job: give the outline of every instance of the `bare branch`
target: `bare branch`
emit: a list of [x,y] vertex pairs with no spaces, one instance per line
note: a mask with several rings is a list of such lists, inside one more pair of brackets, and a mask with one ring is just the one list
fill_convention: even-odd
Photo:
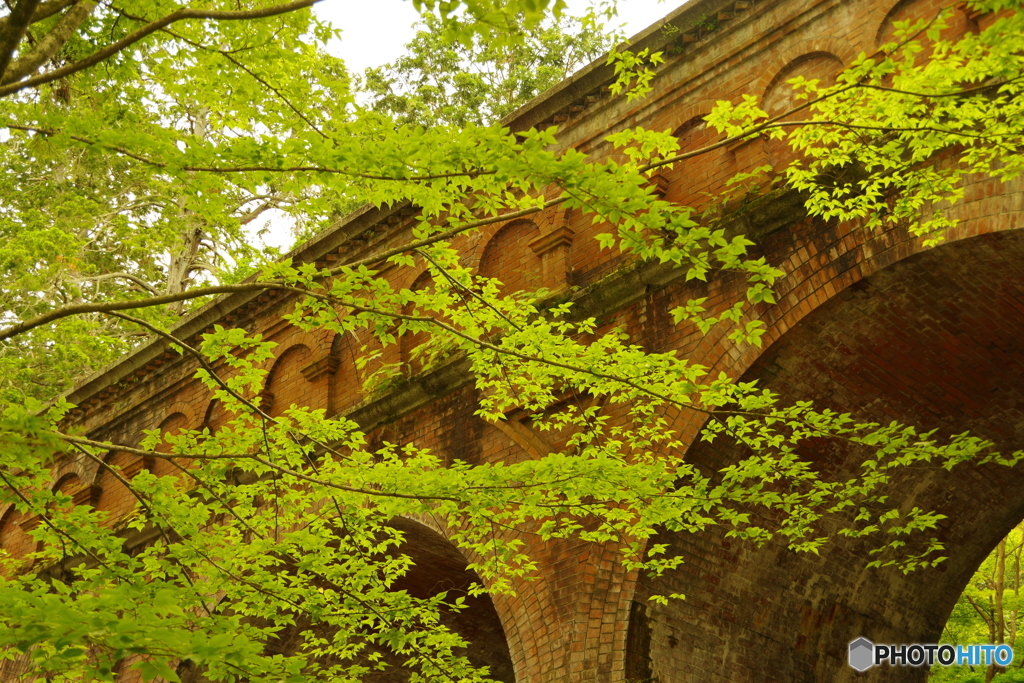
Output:
[[92,0],[81,0],[62,16],[56,26],[49,32],[27,53],[9,66],[7,71],[0,80],[0,85],[15,82],[34,72],[53,57],[75,33],[79,27],[90,15],[98,4]]
[[0,78],[3,77],[19,44],[22,40],[36,10],[40,4],[40,0],[20,0],[13,7],[5,22],[0,25]]
[[993,624],[991,615],[983,610],[970,595],[965,596],[971,605],[987,625],[992,629]]
[[[127,36],[83,59],[46,73],[16,83],[0,86],[0,98],[28,88],[51,82],[96,65],[155,32],[176,22],[188,19],[199,19],[217,21],[251,20],[271,17],[303,9],[310,7],[321,0],[296,0],[289,3],[256,10],[232,11],[217,11],[183,8],[141,27]],[[33,0],[22,0],[23,4]]]

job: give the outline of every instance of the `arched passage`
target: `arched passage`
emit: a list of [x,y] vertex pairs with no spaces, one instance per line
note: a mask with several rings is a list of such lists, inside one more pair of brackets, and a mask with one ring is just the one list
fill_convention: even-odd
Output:
[[[949,612],[972,573],[989,551],[1024,515],[1024,469],[988,465],[903,471],[889,487],[891,507],[932,509],[947,516],[936,534],[947,546],[948,562],[906,575],[894,568],[866,569],[868,542],[834,537],[819,556],[793,553],[777,542],[758,548],[725,538],[719,529],[691,535],[665,535],[657,541],[669,543],[687,558],[683,568],[659,580],[640,579],[637,600],[655,593],[684,593],[688,599],[663,607],[651,605],[633,638],[633,661],[649,660],[652,674],[664,683],[683,680],[724,681],[843,681],[859,679],[846,663],[846,644],[860,636],[882,643],[936,642]],[[1024,232],[1014,231],[958,241],[905,259],[848,288],[814,311],[765,351],[744,376],[790,400],[814,399],[820,405],[879,422],[900,421],[947,434],[970,432],[993,440],[1004,453],[1024,448]],[[859,455],[833,442],[808,444],[806,455],[837,479],[850,472]],[[744,454],[718,438],[714,443],[695,443],[686,457],[718,470]],[[926,668],[873,668],[869,680],[925,681]]]
[[[416,598],[427,598],[446,590],[450,598],[463,597],[467,605],[466,610],[448,613],[443,620],[446,626],[460,635],[471,644],[465,654],[474,665],[489,666],[493,680],[511,683],[515,680],[512,663],[501,620],[489,596],[469,596],[466,592],[471,585],[482,583],[476,573],[468,568],[466,559],[446,538],[418,522],[399,518],[390,524],[404,533],[406,539],[399,551],[410,556],[415,563],[412,569],[395,584],[394,589],[407,591]],[[401,680],[398,678],[388,678],[383,680]]]
[[[413,567],[390,587],[392,591],[404,591],[417,599],[430,599],[442,592],[447,592],[446,603],[462,597],[467,607],[442,613],[442,623],[469,643],[463,653],[475,666],[488,666],[492,680],[513,683],[515,679],[512,661],[501,620],[489,596],[470,596],[467,592],[471,585],[481,583],[478,575],[467,567],[467,560],[444,536],[413,520],[398,518],[389,524],[403,533],[404,540],[397,552],[409,556],[413,562]],[[297,614],[295,626],[280,630],[266,645],[265,653],[271,655],[288,655],[300,650],[304,641],[304,631],[310,631],[320,637],[331,637],[330,629]],[[372,646],[368,649],[384,661],[384,668],[364,673],[361,680],[371,683],[406,683],[410,678],[410,671],[403,666],[402,659],[385,649]],[[207,683],[203,668],[187,661],[179,665],[178,673],[184,683]],[[225,600],[218,609],[231,610],[231,605]],[[331,660],[328,664],[341,663]]]

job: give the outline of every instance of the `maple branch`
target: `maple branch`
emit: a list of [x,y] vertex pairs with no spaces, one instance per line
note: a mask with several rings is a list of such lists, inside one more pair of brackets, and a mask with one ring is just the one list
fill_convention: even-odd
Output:
[[[366,173],[317,165],[291,166],[263,166],[259,165],[239,166],[196,166],[183,164],[175,167],[187,172],[201,172],[225,175],[229,174],[255,172],[292,173],[308,172],[341,175],[369,180],[414,182],[466,177],[474,178],[484,175],[493,175],[495,171],[482,169],[404,176],[392,176]],[[169,164],[150,158],[121,146],[103,144],[81,135],[67,134],[69,139],[88,145],[100,145],[119,154],[157,168],[166,168]],[[54,136],[62,134],[60,130],[3,122],[0,127],[48,136]]]
[[77,304],[59,308],[10,326],[0,331],[1,342],[40,326],[74,315],[90,313],[99,313],[144,308],[194,299],[212,295],[242,292],[249,292],[283,288],[283,283],[279,281],[261,281],[231,285],[215,285],[187,291],[136,300],[99,303]]
[[171,461],[186,458],[196,460],[205,460],[242,459],[251,460],[281,473],[309,483],[347,492],[377,497],[417,500],[436,500],[460,503],[461,499],[450,496],[438,496],[407,494],[348,486],[302,473],[280,465],[254,454],[234,455],[177,454],[133,448],[107,442],[101,442],[57,432],[50,432],[56,437],[71,444],[77,444],[107,450],[121,451],[136,455]]

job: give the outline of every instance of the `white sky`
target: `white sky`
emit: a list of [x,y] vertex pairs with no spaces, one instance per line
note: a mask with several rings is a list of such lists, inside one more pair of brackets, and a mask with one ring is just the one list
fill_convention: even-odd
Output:
[[[379,66],[393,60],[402,54],[404,45],[412,39],[415,33],[412,26],[419,17],[409,0],[327,0],[313,6],[316,14],[343,31],[342,39],[332,45],[332,53],[345,60],[350,73],[361,74],[366,67]],[[618,0],[618,20],[625,25],[624,33],[629,37],[637,33],[683,4],[683,0]],[[592,2],[588,0],[567,0],[569,15],[584,14]]]

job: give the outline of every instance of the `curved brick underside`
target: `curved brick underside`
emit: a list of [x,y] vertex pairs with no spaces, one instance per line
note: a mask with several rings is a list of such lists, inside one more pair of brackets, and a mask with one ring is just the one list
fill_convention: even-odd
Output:
[[[1024,519],[1024,470],[991,466],[905,472],[890,488],[892,507],[933,509],[947,515],[938,535],[947,545],[949,560],[937,569],[920,570],[907,576],[894,569],[867,569],[867,543],[835,537],[821,556],[798,554],[774,543],[759,549],[710,533],[662,538],[688,557],[685,566],[668,579],[640,581],[637,598],[656,592],[683,592],[688,599],[666,607],[647,607],[648,652],[631,652],[629,660],[644,662],[662,683],[689,681],[838,681],[849,680],[924,681],[926,669],[874,669],[859,677],[846,664],[846,644],[860,636],[882,643],[936,642],[949,611],[979,563],[1014,525]],[[951,243],[892,265],[842,293],[812,313],[767,350],[744,376],[790,399],[816,399],[822,405],[880,422],[897,420],[949,433],[967,430],[993,440],[1004,452],[1024,448],[1024,233],[1017,231]],[[835,443],[808,444],[804,454],[831,476],[843,476],[855,454]],[[718,440],[693,446],[687,458],[711,466],[725,466],[741,455],[736,448]]]

